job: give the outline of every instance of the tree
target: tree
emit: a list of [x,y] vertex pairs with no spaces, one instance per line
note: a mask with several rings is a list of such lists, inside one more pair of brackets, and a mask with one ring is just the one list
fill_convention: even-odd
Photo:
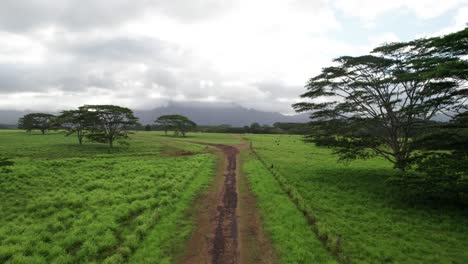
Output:
[[261,128],[262,128],[260,124],[255,122],[256,123],[253,123],[251,124],[249,129],[250,133],[257,134],[261,133]]
[[46,130],[50,129],[52,127],[55,116],[50,114],[42,113],[32,113],[26,115],[19,119],[18,123],[18,127],[19,129],[23,129],[29,132],[30,132],[35,129],[39,129],[44,136]]
[[180,115],[164,115],[156,119],[155,122],[163,127],[167,136],[167,132],[170,128],[174,130],[176,137],[179,133],[184,137],[185,137],[187,132],[196,127],[197,125],[196,123],[184,116]]
[[404,171],[411,161],[416,146],[410,135],[423,124],[437,115],[458,112],[462,110],[466,101],[467,89],[465,85],[468,77],[468,62],[463,57],[468,40],[468,29],[442,37],[416,40],[408,42],[387,44],[375,49],[372,55],[354,57],[344,56],[333,60],[338,65],[324,68],[320,74],[310,79],[306,86],[307,92],[300,96],[310,100],[292,105],[299,112],[311,111],[313,134],[308,139],[320,145],[333,147],[341,159],[368,158],[374,156],[381,156],[393,163],[397,169]]
[[165,133],[166,137],[168,131],[171,127],[172,123],[173,115],[165,115],[158,117],[155,121],[156,124],[160,125],[163,129]]
[[449,122],[442,123],[432,126],[431,132],[415,139],[415,144],[419,150],[423,151],[422,154],[417,156],[412,164],[415,169],[410,173],[402,174],[398,174],[390,178],[389,182],[404,190],[409,194],[433,200],[440,200],[468,204],[468,147],[468,111],[457,115]]
[[82,145],[83,139],[85,135],[87,130],[91,125],[95,123],[92,119],[95,117],[94,114],[84,110],[85,109],[79,109],[77,110],[70,110],[62,111],[60,115],[57,117],[56,121],[59,126],[67,130],[67,136],[76,133],[78,140],[80,145]]
[[79,107],[79,111],[84,112],[87,120],[89,121],[89,131],[86,135],[87,138],[93,141],[107,143],[112,148],[115,140],[128,138],[128,131],[129,127],[136,125],[138,120],[134,115],[132,111],[128,108],[112,105],[87,105]]

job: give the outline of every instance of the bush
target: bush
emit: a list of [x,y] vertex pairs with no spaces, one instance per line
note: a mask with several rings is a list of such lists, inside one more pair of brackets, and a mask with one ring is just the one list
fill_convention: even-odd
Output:
[[9,167],[14,165],[14,162],[9,159],[10,158],[0,157],[0,172],[7,173],[11,172],[12,171]]
[[455,153],[432,153],[418,158],[415,162],[416,167],[414,171],[407,172],[398,174],[388,180],[390,183],[398,187],[401,192],[405,196],[409,196],[420,201],[428,202],[464,204],[468,204],[468,156],[464,153]]

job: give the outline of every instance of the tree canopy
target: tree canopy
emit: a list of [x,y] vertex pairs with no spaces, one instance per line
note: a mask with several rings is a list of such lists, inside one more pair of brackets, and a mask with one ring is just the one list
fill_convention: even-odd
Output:
[[185,137],[187,132],[191,130],[197,126],[197,124],[188,118],[184,116],[180,115],[165,115],[158,117],[154,122],[160,125],[164,128],[166,135],[168,130],[174,130],[174,132],[176,136],[180,134],[181,136]]
[[36,129],[42,131],[40,132],[44,135],[46,131],[52,127],[55,116],[51,114],[41,113],[32,113],[24,116],[18,120],[18,127],[19,129],[23,129],[29,132]]
[[404,171],[409,164],[416,146],[411,138],[412,133],[423,123],[439,115],[452,115],[465,111],[468,91],[466,85],[468,77],[468,64],[466,57],[468,38],[468,29],[441,37],[416,40],[408,42],[386,44],[373,50],[371,55],[357,56],[343,56],[334,60],[336,65],[324,68],[320,74],[310,79],[306,85],[307,92],[300,96],[308,100],[292,105],[299,112],[311,111],[314,134],[308,139],[318,144],[333,147],[342,159],[368,158],[374,156],[381,156],[393,163],[396,168]]
[[89,132],[85,135],[88,139],[97,142],[108,143],[112,149],[115,140],[128,138],[128,129],[138,123],[138,118],[134,117],[133,111],[128,108],[112,105],[86,105],[79,107],[78,111],[82,112],[86,118],[87,122],[86,121]]
[[95,118],[94,113],[81,108],[77,110],[68,110],[62,111],[60,115],[57,117],[56,121],[61,128],[67,130],[67,136],[72,134],[76,134],[80,145],[82,144],[84,136],[86,135],[87,131],[92,125],[96,123],[94,119]]

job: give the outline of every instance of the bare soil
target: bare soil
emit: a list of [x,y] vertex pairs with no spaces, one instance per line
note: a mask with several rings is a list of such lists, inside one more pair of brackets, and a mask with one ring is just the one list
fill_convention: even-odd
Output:
[[223,158],[219,165],[218,173],[214,183],[203,197],[197,201],[199,203],[196,216],[197,226],[188,243],[182,259],[182,263],[192,264],[197,263],[227,264],[250,263],[275,263],[274,253],[271,245],[264,233],[261,224],[261,219],[255,204],[255,198],[249,191],[246,179],[242,174],[239,164],[239,150],[246,146],[233,146],[214,144],[204,144],[215,147],[221,151]]

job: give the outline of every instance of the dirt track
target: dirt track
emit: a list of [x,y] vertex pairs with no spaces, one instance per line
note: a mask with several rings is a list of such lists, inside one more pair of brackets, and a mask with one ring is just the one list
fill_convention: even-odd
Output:
[[240,263],[274,263],[273,251],[263,232],[259,214],[255,204],[255,199],[248,189],[247,182],[243,177],[238,165],[239,161],[239,149],[233,146],[210,144],[204,144],[215,147],[220,150],[223,157],[218,169],[218,173],[215,182],[203,198],[198,201],[199,207],[196,213],[197,226],[187,246],[182,262],[187,263],[235,264]]
[[238,263],[238,228],[236,211],[238,202],[238,197],[236,181],[236,156],[238,151],[235,147],[220,145],[216,145],[216,147],[223,151],[227,161],[226,173],[224,177],[224,187],[221,193],[222,198],[217,207],[216,228],[215,230],[213,244],[211,252],[213,264],[225,263],[230,264]]

